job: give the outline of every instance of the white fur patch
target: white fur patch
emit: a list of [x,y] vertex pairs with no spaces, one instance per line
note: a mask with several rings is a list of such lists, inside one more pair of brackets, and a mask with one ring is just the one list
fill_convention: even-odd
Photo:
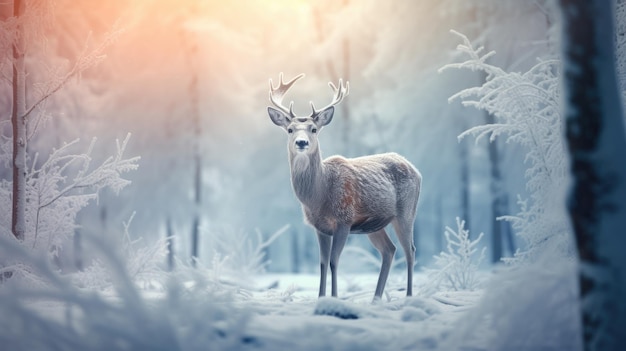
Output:
[[292,172],[297,173],[303,173],[309,168],[310,162],[309,156],[304,153],[298,153],[294,155],[292,163]]

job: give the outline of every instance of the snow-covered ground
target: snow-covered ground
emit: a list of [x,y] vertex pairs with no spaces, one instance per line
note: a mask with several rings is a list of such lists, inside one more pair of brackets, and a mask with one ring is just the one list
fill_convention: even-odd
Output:
[[[58,282],[52,286],[23,288],[9,281],[0,288],[3,298],[0,302],[0,345],[7,350],[155,350],[365,350],[427,350],[440,349],[454,322],[478,300],[480,292],[437,293],[431,297],[405,297],[400,273],[391,276],[383,300],[372,303],[376,274],[345,275],[340,278],[339,298],[317,298],[318,275],[266,274],[254,277],[254,283],[244,287],[232,285],[223,280],[217,283],[206,280],[170,280],[169,286],[160,288],[157,284],[132,290],[122,284],[99,291],[78,288]],[[425,278],[422,274],[416,274],[417,284]]]
[[[417,297],[406,298],[400,279],[392,279],[381,302],[371,303],[377,276],[373,275],[351,275],[340,281],[339,298],[317,298],[318,277],[314,275],[264,275],[258,281],[271,285],[277,283],[277,287],[267,291],[251,292],[236,303],[252,313],[248,328],[248,335],[255,345],[263,349],[338,350],[427,350],[436,349],[441,341],[445,339],[450,327],[459,316],[476,302],[481,293],[469,292],[439,293],[429,298]],[[425,276],[417,275],[418,281]]]
[[[405,272],[398,270],[391,273],[382,300],[372,303],[377,274],[339,273],[339,298],[325,297],[318,300],[318,274],[248,274],[226,270],[216,261],[212,268],[179,266],[172,274],[152,268],[143,273],[126,267],[123,260],[101,243],[102,255],[89,269],[79,273],[61,274],[51,267],[46,256],[35,255],[14,241],[0,239],[0,253],[14,260],[13,276],[0,282],[0,350],[11,350],[281,350],[580,350],[580,329],[574,264],[555,260],[520,267],[500,268],[489,274],[477,272],[483,290],[455,291],[442,285],[434,292],[431,284],[434,276],[428,270],[415,273],[413,297],[405,297]],[[125,264],[134,268],[136,259]]]

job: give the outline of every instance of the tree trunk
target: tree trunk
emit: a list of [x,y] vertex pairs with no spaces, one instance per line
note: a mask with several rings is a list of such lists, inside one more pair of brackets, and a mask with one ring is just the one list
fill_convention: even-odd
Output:
[[[199,239],[200,217],[201,193],[201,165],[200,156],[197,152],[194,158],[195,162],[195,168],[194,191],[195,195],[194,210],[194,215],[192,227],[192,241],[191,239],[192,250],[191,255],[193,268],[196,266],[196,262],[199,256]],[[199,141],[196,141],[197,144]]]
[[18,240],[24,240],[26,225],[26,154],[27,142],[25,112],[26,106],[25,73],[25,47],[23,37],[23,26],[20,22],[20,18],[24,11],[25,3],[21,0],[14,0],[14,6],[13,15],[18,19],[17,34],[12,46],[13,64],[12,89],[12,105],[11,118],[13,137],[13,143],[12,158],[13,166],[12,213],[12,232]]
[[166,221],[166,236],[168,253],[167,254],[167,265],[170,272],[174,270],[175,266],[174,253],[174,242],[173,231],[171,223],[171,219],[168,214]]
[[[191,230],[191,263],[194,268],[199,256],[199,236],[201,203],[202,185],[202,157],[200,151],[201,136],[202,134],[199,105],[199,90],[198,83],[199,79],[197,69],[197,56],[198,48],[196,38],[188,32],[182,29],[182,36],[184,44],[184,48],[189,65],[191,78],[188,86],[189,92],[190,110],[194,135],[193,142],[193,168],[194,166],[193,181],[194,197],[192,227]],[[191,6],[191,12],[195,13],[195,6]]]
[[[503,255],[503,235],[501,222],[497,218],[505,214],[503,213],[504,201],[504,193],[502,183],[502,177],[500,169],[500,160],[499,151],[495,140],[488,143],[488,151],[490,163],[491,183],[490,181],[491,203],[491,209],[492,213],[491,220],[491,235],[492,241],[491,246],[492,252],[491,259],[493,263],[501,262],[500,261]],[[495,124],[495,119],[493,115],[485,112],[486,124]]]
[[75,267],[77,270],[82,272],[84,269],[84,265],[82,239],[82,234],[80,230],[81,229],[77,229],[74,234],[73,239],[74,262]]
[[[351,133],[351,127],[350,104],[345,103],[341,105],[342,109],[343,131],[343,139],[345,147],[345,156],[351,156],[352,148],[350,137]],[[343,59],[343,77],[344,81],[349,82],[350,78],[350,43],[348,38],[344,38],[342,43]],[[344,6],[347,7],[348,5],[348,0],[344,0]]]
[[299,246],[299,237],[298,232],[294,227],[291,231],[292,237],[291,243],[292,249],[291,247],[292,257],[292,273],[300,273],[301,269],[300,267],[301,265],[301,259]]
[[[516,243],[510,221],[500,221],[500,224],[502,233],[502,237],[504,241],[504,247],[508,249],[509,256],[514,256],[516,249]],[[502,213],[505,215],[510,213],[509,206],[509,198],[508,194],[503,194],[502,197]]]
[[435,226],[435,250],[438,255],[443,251],[444,246],[443,245],[443,238],[445,230],[443,216],[443,211],[442,196],[444,195],[439,195],[436,199],[436,203],[435,207],[436,211],[435,219],[436,217]]
[[[342,41],[342,45],[343,77],[338,75],[333,59],[326,60],[326,69],[334,82],[341,77],[345,81],[350,81],[350,41],[346,36]],[[350,105],[345,103],[341,105],[342,112],[341,117],[343,125],[342,132],[342,139],[344,146],[343,152],[345,156],[351,156],[351,130]],[[323,44],[326,38],[322,14],[324,11],[319,8],[314,6],[312,10],[313,12],[313,20],[316,27],[317,34],[317,38],[320,44]],[[344,9],[349,6],[349,0],[343,0],[341,5]]]
[[584,350],[626,350],[626,256],[623,251],[626,246],[626,167],[623,153],[626,148],[626,143],[621,102],[617,87],[614,62],[612,0],[560,0],[563,16],[563,67],[566,137],[569,152],[572,177],[567,206],[570,214],[580,260],[580,291]]
[[[460,169],[461,183],[461,215],[466,224],[466,228],[470,229],[471,227],[471,215],[470,192],[470,177],[468,147],[468,140],[461,140],[459,143],[459,154],[461,170]],[[467,130],[464,126],[462,130]],[[463,125],[466,124],[462,121]],[[472,233],[471,229],[470,231]]]

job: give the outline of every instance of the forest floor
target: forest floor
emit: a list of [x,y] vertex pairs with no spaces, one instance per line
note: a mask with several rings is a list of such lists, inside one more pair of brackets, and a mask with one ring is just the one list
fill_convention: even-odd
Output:
[[207,277],[203,272],[191,270],[192,279],[187,279],[184,273],[169,275],[169,283],[137,284],[127,280],[117,280],[112,287],[96,290],[78,287],[68,280],[58,279],[50,285],[22,289],[19,285],[5,284],[0,291],[5,298],[0,300],[0,328],[0,344],[8,350],[221,350],[437,350],[458,349],[459,341],[450,340],[458,320],[477,303],[483,293],[476,291],[437,293],[428,297],[419,297],[419,287],[426,277],[421,273],[415,274],[416,297],[406,297],[404,277],[399,272],[391,274],[382,300],[372,303],[377,274],[348,274],[339,276],[339,298],[318,298],[318,276],[314,274],[266,274],[247,279],[248,286],[235,285],[222,278],[218,281],[196,277]]
[[[398,274],[390,277],[384,296],[379,302],[371,303],[378,275],[370,274],[350,275],[339,279],[339,298],[329,297],[318,299],[318,276],[306,274],[295,275],[287,274],[266,274],[255,279],[259,286],[272,286],[266,290],[241,290],[235,304],[251,314],[243,340],[252,344],[252,349],[273,350],[425,350],[440,349],[455,321],[480,299],[481,292],[441,292],[428,297],[406,297],[405,283]],[[426,277],[416,273],[416,286]]]

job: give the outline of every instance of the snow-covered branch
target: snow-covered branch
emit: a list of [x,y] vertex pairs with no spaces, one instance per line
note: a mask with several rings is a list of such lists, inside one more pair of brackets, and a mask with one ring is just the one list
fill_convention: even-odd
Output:
[[[72,235],[75,229],[75,219],[78,212],[98,196],[101,190],[107,188],[117,192],[131,182],[121,176],[125,173],[137,169],[139,157],[128,157],[124,155],[130,138],[130,134],[122,141],[117,141],[115,154],[94,167],[93,151],[96,139],[92,140],[83,154],[74,151],[79,145],[79,140],[75,140],[53,150],[45,161],[39,164],[40,154],[35,154],[29,162],[30,166],[26,171],[26,188],[27,206],[26,211],[27,227],[24,244],[30,247],[44,249],[54,255],[64,240]],[[4,180],[0,185],[0,206],[8,215],[0,215],[0,224],[10,229],[11,197],[12,182]],[[11,140],[6,140],[0,144],[3,150]]]
[[[486,72],[486,81],[479,86],[464,89],[451,96],[449,100],[460,100],[463,105],[484,110],[495,117],[496,123],[475,126],[459,134],[459,139],[469,136],[475,137],[477,141],[488,136],[491,143],[498,137],[506,136],[506,143],[517,143],[527,149],[525,160],[529,165],[525,174],[532,201],[515,217],[509,216],[503,218],[509,220],[516,217],[512,225],[532,250],[552,238],[558,238],[561,243],[556,245],[567,248],[566,242],[570,241],[566,216],[547,209],[560,207],[554,202],[563,198],[566,179],[566,159],[563,145],[560,106],[561,95],[559,77],[561,64],[559,60],[541,60],[526,72],[507,72],[486,62],[489,54],[481,55],[483,48],[474,48],[467,37],[457,32],[452,32],[462,38],[462,43],[457,49],[468,57],[466,61],[443,66],[440,71],[453,68],[458,69],[469,69]],[[569,248],[560,254],[569,254]],[[518,252],[518,258],[526,255]]]
[[[108,33],[102,42],[92,50],[89,50],[88,42],[91,40],[91,35],[89,35],[84,46],[82,51],[75,61],[73,66],[65,73],[57,76],[43,83],[35,84],[35,89],[38,91],[39,95],[31,105],[27,107],[21,119],[23,119],[30,115],[31,112],[68,83],[72,79],[79,76],[84,71],[97,65],[107,57],[103,53],[106,48],[113,43],[122,30],[116,26],[112,31]],[[29,134],[33,135],[36,131],[34,130]],[[39,125],[36,122],[35,126]]]

